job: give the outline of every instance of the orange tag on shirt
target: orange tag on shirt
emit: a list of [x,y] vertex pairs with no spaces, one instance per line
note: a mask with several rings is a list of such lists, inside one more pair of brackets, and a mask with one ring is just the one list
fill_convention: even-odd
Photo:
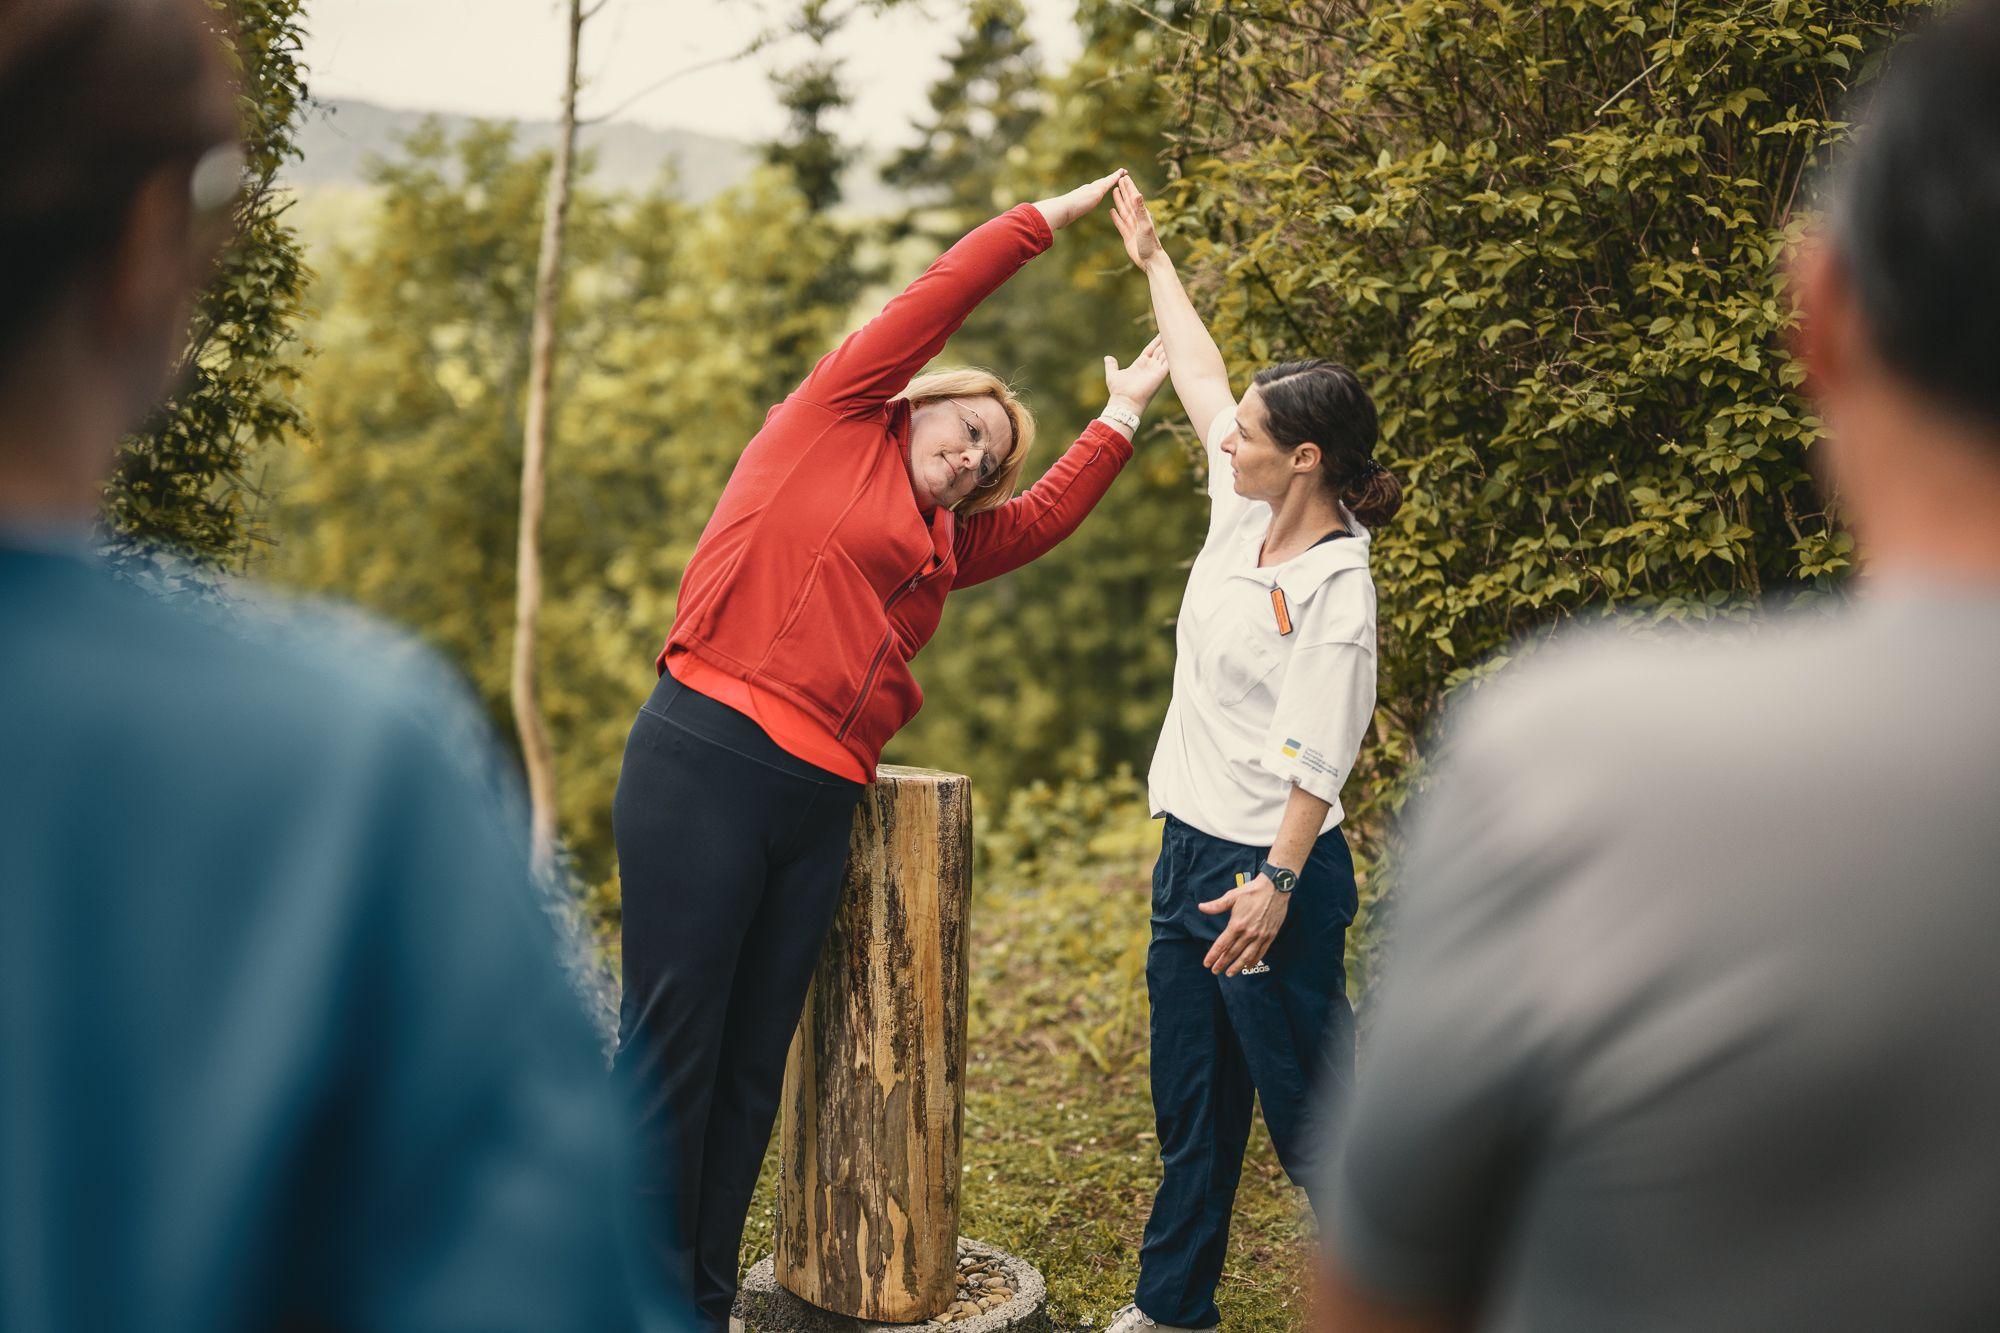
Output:
[[1271,599],[1278,631],[1282,637],[1288,635],[1294,630],[1284,593],[1281,588],[1274,585],[1271,589]]

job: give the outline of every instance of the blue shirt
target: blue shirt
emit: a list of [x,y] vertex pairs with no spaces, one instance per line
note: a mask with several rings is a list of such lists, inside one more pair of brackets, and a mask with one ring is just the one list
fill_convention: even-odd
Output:
[[[379,669],[375,648],[199,614],[128,587],[86,557],[0,546],[0,1326],[12,1331],[137,1329],[213,1333],[294,1325],[380,1329],[605,1330],[678,1326],[637,1260],[626,1118],[555,956],[555,936],[534,898],[515,821],[433,732],[442,706],[421,671]],[[498,770],[502,760],[482,746],[473,762]]]

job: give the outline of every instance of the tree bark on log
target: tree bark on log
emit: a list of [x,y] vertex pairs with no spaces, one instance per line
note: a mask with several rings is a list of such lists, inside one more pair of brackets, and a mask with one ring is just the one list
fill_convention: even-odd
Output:
[[775,1264],[778,1282],[813,1305],[864,1320],[914,1323],[942,1312],[955,1296],[967,1011],[968,921],[971,881],[970,782],[965,776],[884,765],[857,810],[843,895],[790,1052],[782,1101],[781,1160]]

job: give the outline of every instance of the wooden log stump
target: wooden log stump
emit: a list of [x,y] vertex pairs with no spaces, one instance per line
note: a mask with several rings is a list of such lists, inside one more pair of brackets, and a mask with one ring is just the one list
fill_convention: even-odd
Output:
[[971,851],[970,782],[962,775],[883,765],[856,813],[844,893],[790,1051],[783,1092],[775,1272],[783,1287],[820,1308],[870,1321],[916,1322],[942,1313],[954,1297],[959,1216]]

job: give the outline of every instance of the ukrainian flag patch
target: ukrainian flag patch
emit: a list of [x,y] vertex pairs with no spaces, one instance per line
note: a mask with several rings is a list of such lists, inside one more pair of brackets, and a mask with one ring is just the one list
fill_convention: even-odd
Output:
[[1301,742],[1296,739],[1288,739],[1281,748],[1283,755],[1288,758],[1297,758],[1300,750]]

